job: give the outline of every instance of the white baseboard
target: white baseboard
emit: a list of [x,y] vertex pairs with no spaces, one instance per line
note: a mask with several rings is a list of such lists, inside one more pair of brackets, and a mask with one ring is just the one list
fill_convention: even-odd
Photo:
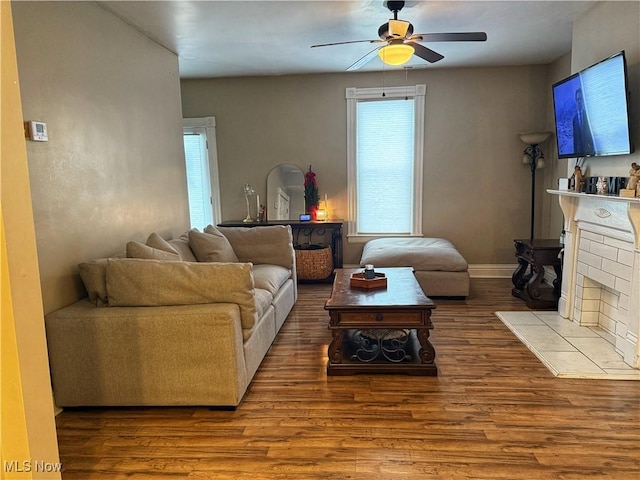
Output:
[[511,278],[518,264],[470,264],[468,268],[469,274],[471,278]]
[[[510,264],[477,264],[475,265],[469,265],[469,273],[471,278],[511,278],[518,264],[508,265]],[[555,272],[552,267],[547,266],[545,270],[544,280],[551,286],[556,278]]]

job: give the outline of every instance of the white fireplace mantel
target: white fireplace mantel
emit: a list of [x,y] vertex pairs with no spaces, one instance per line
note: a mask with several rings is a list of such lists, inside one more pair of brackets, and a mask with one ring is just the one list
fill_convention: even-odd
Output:
[[[564,215],[565,242],[561,294],[558,306],[558,314],[581,325],[592,326],[603,326],[610,334],[618,353],[622,355],[626,363],[635,368],[640,368],[640,262],[640,198],[633,198],[579,193],[563,190],[547,190],[548,194],[557,195]],[[602,288],[604,293],[593,293]]]

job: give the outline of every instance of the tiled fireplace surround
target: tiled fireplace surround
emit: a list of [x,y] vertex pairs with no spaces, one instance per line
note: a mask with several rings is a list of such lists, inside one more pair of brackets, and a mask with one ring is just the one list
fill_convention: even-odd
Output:
[[640,369],[640,350],[638,340],[640,336],[640,199],[580,194],[558,190],[547,190],[550,194],[558,195],[565,220],[565,242],[562,285],[558,311],[560,315],[582,326],[599,327],[628,365]]

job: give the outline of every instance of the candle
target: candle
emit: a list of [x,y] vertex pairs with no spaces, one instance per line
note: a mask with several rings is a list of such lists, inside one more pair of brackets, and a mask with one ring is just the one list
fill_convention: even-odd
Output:
[[324,203],[325,201],[324,208],[326,212],[326,218],[328,218],[329,214],[328,203],[327,199],[327,195],[325,192],[325,196]]
[[256,217],[259,222],[260,219],[260,199],[259,195],[256,195],[257,208],[256,213]]

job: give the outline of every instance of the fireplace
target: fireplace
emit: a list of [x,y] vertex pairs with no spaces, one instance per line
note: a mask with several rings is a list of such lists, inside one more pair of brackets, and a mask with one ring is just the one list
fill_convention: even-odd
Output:
[[565,220],[565,245],[561,294],[558,309],[560,315],[582,326],[599,327],[627,364],[635,368],[640,368],[640,351],[638,339],[640,335],[640,199],[581,194],[558,190],[547,190],[550,194],[558,195]]

